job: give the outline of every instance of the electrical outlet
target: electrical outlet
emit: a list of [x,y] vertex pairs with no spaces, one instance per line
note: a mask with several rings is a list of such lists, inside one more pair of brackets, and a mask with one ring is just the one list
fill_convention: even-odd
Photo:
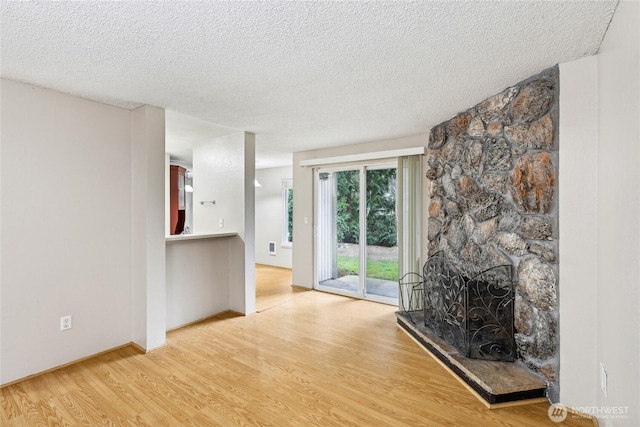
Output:
[[223,228],[224,226],[224,220],[223,218],[219,218],[219,228]]
[[72,328],[72,317],[73,316],[69,315],[60,318],[60,330],[62,331],[67,330]]
[[607,395],[607,373],[602,363],[600,363],[600,380],[601,390],[603,391],[605,398]]

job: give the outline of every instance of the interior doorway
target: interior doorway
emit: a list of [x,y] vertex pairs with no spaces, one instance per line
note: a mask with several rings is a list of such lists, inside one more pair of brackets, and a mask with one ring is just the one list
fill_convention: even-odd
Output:
[[368,165],[317,169],[316,174],[316,289],[324,291],[398,305],[398,272],[399,266],[397,233],[398,227],[397,162]]

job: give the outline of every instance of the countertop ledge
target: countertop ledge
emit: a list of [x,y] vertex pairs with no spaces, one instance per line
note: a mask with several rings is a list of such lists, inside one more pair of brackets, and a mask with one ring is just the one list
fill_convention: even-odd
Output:
[[238,232],[225,232],[223,233],[199,234],[186,234],[167,236],[165,238],[165,242],[167,243],[179,241],[196,240],[200,239],[215,238],[238,236]]

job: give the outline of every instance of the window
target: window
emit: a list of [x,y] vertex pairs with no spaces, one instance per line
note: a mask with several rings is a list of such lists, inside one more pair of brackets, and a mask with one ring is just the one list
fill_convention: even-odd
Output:
[[282,181],[283,218],[282,237],[282,247],[292,247],[293,227],[293,179],[286,179]]

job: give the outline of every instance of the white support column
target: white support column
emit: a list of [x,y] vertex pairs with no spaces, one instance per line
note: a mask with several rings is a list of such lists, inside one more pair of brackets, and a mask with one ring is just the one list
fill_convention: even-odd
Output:
[[244,258],[245,262],[244,275],[245,292],[244,295],[244,307],[243,314],[250,314],[255,312],[255,209],[255,134],[244,131],[244,174],[245,178],[244,183]]
[[148,351],[164,345],[166,336],[165,208],[165,113],[163,109],[146,105],[132,111],[132,165],[132,327],[133,341]]

